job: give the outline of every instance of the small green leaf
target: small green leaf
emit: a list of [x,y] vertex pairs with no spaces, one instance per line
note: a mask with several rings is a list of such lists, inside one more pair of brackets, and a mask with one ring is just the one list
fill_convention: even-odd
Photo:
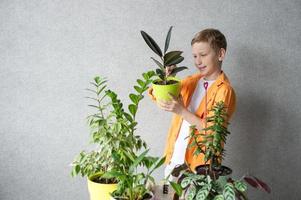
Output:
[[137,105],[138,103],[138,96],[134,94],[130,94],[129,96],[132,102]]
[[134,86],[134,88],[138,93],[142,93],[143,92],[142,88],[138,87],[139,86]]
[[180,184],[174,183],[176,182],[169,181],[169,183],[170,183],[172,187],[175,191],[178,196],[181,196],[183,191]]
[[131,104],[128,106],[130,113],[134,116],[135,116],[137,111],[137,106],[133,104]]
[[145,84],[141,79],[137,79],[137,83],[142,87],[146,86],[145,85]]
[[145,80],[148,80],[149,78],[148,74],[147,73],[143,73],[142,75]]

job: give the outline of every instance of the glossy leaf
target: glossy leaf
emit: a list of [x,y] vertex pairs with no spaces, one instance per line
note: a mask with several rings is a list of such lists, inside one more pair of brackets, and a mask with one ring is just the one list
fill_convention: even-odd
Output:
[[172,187],[175,191],[178,196],[181,196],[183,191],[180,185],[181,184],[178,184],[174,182],[170,181],[169,183],[170,183]]
[[172,70],[171,75],[176,75],[177,73],[186,69],[189,69],[187,67],[183,66],[179,67],[178,67]]
[[153,38],[146,33],[147,32],[141,31],[141,34],[143,38],[147,44],[158,56],[162,57],[162,52],[161,50],[157,44],[153,39]]
[[164,70],[164,66],[157,60],[152,57],[151,58],[158,66],[161,70]]
[[170,41],[171,36],[171,32],[173,27],[172,25],[169,29],[168,33],[166,37],[165,43],[164,54],[165,54],[168,49]]
[[164,55],[164,64],[165,66],[169,66],[170,64],[171,63],[175,60],[180,58],[182,53],[184,52],[181,51],[172,51],[168,52],[168,53]]
[[181,56],[177,58],[172,60],[171,62],[164,64],[167,66],[174,65],[178,64],[184,60],[184,57]]

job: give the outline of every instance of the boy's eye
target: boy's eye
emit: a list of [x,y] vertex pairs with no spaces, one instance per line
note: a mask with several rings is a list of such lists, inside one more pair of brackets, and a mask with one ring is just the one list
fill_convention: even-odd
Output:
[[206,54],[202,54],[204,55],[200,55],[202,56],[206,56]]

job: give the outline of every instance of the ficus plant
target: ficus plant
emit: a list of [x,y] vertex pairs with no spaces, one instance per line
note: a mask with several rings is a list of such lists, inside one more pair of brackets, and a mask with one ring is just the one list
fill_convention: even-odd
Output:
[[[178,67],[176,65],[180,63],[184,60],[184,58],[181,54],[184,52],[180,51],[171,51],[167,52],[169,45],[171,36],[171,32],[173,27],[171,26],[167,34],[165,42],[164,51],[161,50],[161,49],[152,37],[144,31],[140,31],[143,38],[146,43],[157,56],[159,56],[159,60],[152,57],[150,58],[154,61],[158,68],[155,69],[156,75],[161,79],[155,84],[165,85],[172,84],[174,80],[168,80],[168,77],[173,76],[174,76],[179,72],[188,68],[186,66],[182,66]],[[167,67],[169,67],[168,71]]]
[[[139,135],[135,135],[136,125],[137,127],[136,115],[140,101],[144,98],[143,94],[148,88],[155,74],[152,70],[143,74],[142,78],[137,80],[137,85],[134,86],[135,92],[129,95],[131,102],[128,106],[128,111],[125,110],[123,105],[116,93],[108,89],[106,84],[107,80],[98,76],[97,75],[91,83],[92,88],[86,89],[91,93],[87,98],[94,102],[88,106],[94,108],[95,112],[87,117],[88,124],[91,130],[91,143],[94,144],[95,149],[90,151],[82,151],[71,164],[73,168],[71,174],[73,176],[79,175],[89,177],[97,173],[101,175],[113,169],[118,169],[122,171],[125,171],[130,169],[132,162],[132,158],[135,158],[137,152],[143,148],[147,148],[145,141],[143,141]],[[101,183],[115,183],[119,181],[116,177],[104,178],[100,175],[96,180],[92,180]]]
[[269,193],[271,192],[270,187],[265,183],[256,177],[251,175],[246,175],[236,180],[228,176],[232,173],[231,169],[221,165],[221,161],[224,157],[224,145],[226,142],[226,138],[230,133],[227,129],[228,122],[227,121],[227,113],[226,113],[224,104],[222,101],[215,104],[211,111],[213,115],[206,117],[206,122],[210,125],[204,128],[199,134],[195,134],[195,126],[191,126],[191,132],[190,137],[193,137],[193,142],[187,148],[195,148],[194,156],[199,156],[203,155],[205,165],[196,168],[196,173],[187,167],[184,168],[185,170],[177,183],[171,181],[171,186],[175,189],[178,198],[184,192],[185,199],[190,200],[247,200],[247,184],[258,189],[261,189]]

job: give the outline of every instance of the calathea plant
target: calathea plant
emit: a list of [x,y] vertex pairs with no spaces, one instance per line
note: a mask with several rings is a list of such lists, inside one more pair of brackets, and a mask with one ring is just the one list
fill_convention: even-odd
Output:
[[115,183],[119,181],[116,177],[104,178],[101,176],[106,172],[117,168],[124,171],[129,170],[131,166],[132,160],[131,160],[142,147],[146,148],[147,146],[145,142],[139,136],[134,134],[138,122],[135,119],[139,103],[144,98],[143,94],[148,88],[154,75],[154,71],[143,73],[143,79],[138,79],[137,81],[138,85],[134,86],[136,93],[132,93],[129,95],[131,103],[128,107],[128,111],[124,110],[123,106],[116,93],[108,89],[106,84],[107,80],[98,76],[91,82],[92,88],[87,89],[93,96],[86,97],[95,102],[89,106],[95,109],[95,113],[87,117],[88,123],[91,129],[91,143],[95,145],[95,150],[81,152],[72,163],[72,176],[80,175],[89,177],[97,173],[101,174],[92,181],[102,183]]
[[[159,56],[160,61],[152,57],[151,58],[156,64],[158,68],[155,70],[157,75],[160,79],[161,80],[157,80],[156,84],[166,85],[174,83],[174,80],[169,80],[168,77],[171,76],[175,75],[179,72],[188,68],[184,66],[178,67],[174,65],[181,63],[184,59],[185,58],[180,55],[184,52],[180,51],[173,51],[167,52],[169,45],[171,36],[172,26],[171,26],[166,37],[164,50],[162,53],[162,51],[158,45],[151,36],[144,31],[140,31],[143,38],[146,43],[157,56]],[[169,70],[165,69],[170,66]]]
[[195,168],[196,173],[187,167],[183,175],[179,178],[178,183],[171,182],[171,184],[178,196],[181,196],[184,190],[185,199],[190,200],[196,199],[197,200],[233,200],[237,199],[242,200],[247,200],[247,183],[255,188],[262,189],[270,194],[271,190],[268,185],[256,177],[250,175],[246,175],[237,180],[234,179],[229,176],[233,170],[220,164],[224,156],[224,145],[226,142],[226,138],[230,133],[227,129],[227,116],[223,102],[218,102],[211,111],[213,115],[206,118],[206,122],[210,125],[204,128],[199,134],[195,134],[195,126],[191,126],[191,137],[193,138],[193,142],[187,148],[195,148],[194,155],[199,156],[204,155],[204,164]]

